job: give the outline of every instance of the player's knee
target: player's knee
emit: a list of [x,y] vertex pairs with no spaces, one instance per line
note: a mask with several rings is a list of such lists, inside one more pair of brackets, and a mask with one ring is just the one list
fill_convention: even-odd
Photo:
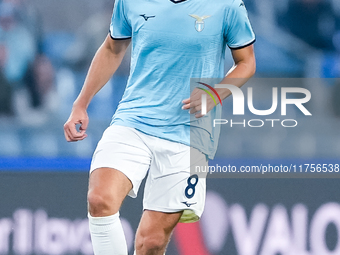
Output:
[[115,208],[114,204],[114,198],[109,195],[103,193],[99,191],[99,192],[95,190],[90,190],[88,193],[88,198],[87,196],[88,204],[88,209],[91,216],[98,217],[104,216],[111,215],[115,214],[119,209],[120,208]]
[[162,251],[164,250],[166,246],[168,241],[165,235],[160,233],[153,233],[151,234],[146,234],[142,236],[137,236],[136,241],[136,249],[140,251],[149,252],[153,252]]

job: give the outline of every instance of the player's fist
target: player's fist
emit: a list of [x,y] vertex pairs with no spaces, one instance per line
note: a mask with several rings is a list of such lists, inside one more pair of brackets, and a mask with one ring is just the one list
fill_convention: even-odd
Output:
[[[68,142],[72,142],[82,140],[86,138],[87,136],[86,131],[89,121],[87,113],[85,109],[74,107],[70,116],[66,123],[64,125],[64,133],[65,137]],[[80,125],[79,130],[78,132],[77,128],[77,125]]]

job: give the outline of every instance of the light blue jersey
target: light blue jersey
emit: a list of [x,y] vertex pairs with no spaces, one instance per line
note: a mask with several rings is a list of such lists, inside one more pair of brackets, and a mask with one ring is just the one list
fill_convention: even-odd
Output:
[[[183,100],[190,97],[190,78],[224,78],[225,50],[227,46],[233,49],[241,48],[250,45],[256,40],[248,19],[247,12],[242,0],[184,0],[180,1],[170,0],[116,0],[110,28],[111,37],[118,40],[132,38],[132,54],[130,74],[125,92],[113,117],[112,124],[132,127],[147,134],[196,147],[212,159],[216,152],[219,130],[213,131],[205,125],[198,124],[203,121],[190,119],[188,112],[181,109]],[[201,142],[190,142],[190,130],[195,128],[200,129],[202,139],[209,137],[210,144],[206,145]]]

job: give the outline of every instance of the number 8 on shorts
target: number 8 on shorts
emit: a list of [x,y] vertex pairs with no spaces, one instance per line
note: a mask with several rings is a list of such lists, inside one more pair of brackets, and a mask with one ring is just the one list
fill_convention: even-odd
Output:
[[188,184],[185,190],[185,196],[189,199],[191,199],[195,194],[195,188],[197,184],[199,179],[198,177],[199,176],[195,174],[195,175],[190,176],[187,181]]

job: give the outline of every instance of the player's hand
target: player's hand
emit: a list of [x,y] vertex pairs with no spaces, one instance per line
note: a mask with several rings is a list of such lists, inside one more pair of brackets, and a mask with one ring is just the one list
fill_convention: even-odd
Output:
[[[190,115],[191,114],[195,114],[196,119],[197,118],[200,118],[204,116],[204,115],[201,114],[202,102],[202,94],[206,94],[206,92],[200,89],[196,88],[195,88],[192,93],[190,97],[182,101],[183,104],[182,109],[185,110],[189,110]],[[208,95],[207,96],[207,113],[215,107],[215,103],[212,98]]]
[[[89,121],[87,113],[85,109],[74,107],[70,116],[66,123],[64,125],[64,133],[65,137],[68,142],[73,142],[85,139],[87,136],[86,131]],[[79,132],[77,129],[77,125],[80,125],[79,130]]]

